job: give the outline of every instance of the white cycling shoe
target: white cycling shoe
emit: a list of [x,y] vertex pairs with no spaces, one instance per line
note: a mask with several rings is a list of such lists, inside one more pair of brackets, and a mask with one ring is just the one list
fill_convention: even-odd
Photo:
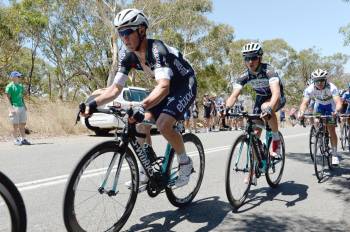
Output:
[[333,155],[332,158],[332,165],[338,166],[340,162],[339,160],[339,156],[337,155]]
[[191,172],[192,174],[193,164],[192,160],[189,156],[188,158],[188,162],[184,164],[179,164],[178,178],[176,179],[175,183],[175,187],[181,187],[188,184],[190,178]]

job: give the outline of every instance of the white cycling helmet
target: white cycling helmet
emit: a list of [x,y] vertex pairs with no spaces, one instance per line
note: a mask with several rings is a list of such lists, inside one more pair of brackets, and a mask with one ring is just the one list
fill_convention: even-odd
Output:
[[241,51],[244,57],[258,56],[262,56],[263,54],[263,52],[261,44],[256,42],[250,42],[243,47],[242,51]]
[[143,25],[144,25],[147,29],[149,24],[147,19],[143,12],[137,9],[124,9],[115,16],[114,23],[115,27],[120,28],[125,27],[129,27]]
[[313,81],[321,80],[325,80],[327,78],[328,72],[325,70],[319,69],[314,70],[311,74],[311,77]]

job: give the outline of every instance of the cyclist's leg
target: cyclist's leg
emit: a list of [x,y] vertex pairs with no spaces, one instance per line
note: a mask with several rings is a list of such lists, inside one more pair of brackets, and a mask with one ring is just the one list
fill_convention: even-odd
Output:
[[173,129],[173,127],[177,120],[183,117],[184,112],[189,108],[195,99],[197,91],[196,87],[196,83],[194,80],[194,84],[190,86],[188,85],[182,86],[185,88],[179,88],[175,91],[169,91],[173,94],[169,95],[170,101],[166,100],[166,104],[162,105],[162,110],[159,116],[154,115],[157,119],[156,123],[160,133],[164,136],[175,151],[177,155],[177,159],[179,163],[179,174],[175,184],[178,187],[182,186],[188,183],[189,179],[192,169],[192,161],[187,155],[185,149],[183,140],[182,135]]
[[[278,130],[278,122],[276,114],[277,111],[284,107],[286,101],[284,96],[280,96],[279,100],[278,100],[277,104],[272,107],[272,113],[271,117],[268,121],[269,126],[270,126],[272,133],[272,152],[269,153],[273,156],[277,156],[280,150],[280,138]],[[271,99],[268,99],[263,103],[261,107],[262,109],[267,107],[271,105],[270,103]]]
[[[336,120],[334,119],[332,119],[327,121],[327,129],[330,136],[330,140],[332,149],[332,164],[334,165],[338,165],[339,163],[339,159],[337,151],[337,136],[335,127],[336,125]],[[324,106],[324,114],[327,115],[332,115],[332,112],[334,112],[334,110],[331,104]]]

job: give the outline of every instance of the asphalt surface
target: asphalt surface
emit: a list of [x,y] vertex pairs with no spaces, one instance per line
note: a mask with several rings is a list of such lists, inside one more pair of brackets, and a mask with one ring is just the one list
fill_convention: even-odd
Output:
[[[272,189],[268,186],[264,177],[258,179],[258,186],[252,187],[246,202],[237,212],[233,212],[225,194],[225,168],[230,147],[240,131],[201,133],[197,134],[203,143],[206,153],[206,166],[204,178],[202,185],[192,204],[184,209],[178,209],[170,204],[164,193],[152,199],[145,193],[139,194],[133,212],[121,231],[253,231],[350,231],[349,217],[350,213],[350,159],[349,152],[342,152],[341,165],[329,174],[321,184],[317,181],[308,151],[308,128],[297,127],[291,128],[285,128],[281,130],[284,136],[286,145],[286,162],[282,180],[278,188]],[[62,205],[65,186],[68,177],[81,156],[94,145],[100,142],[112,139],[112,137],[80,136],[32,140],[33,146],[16,146],[9,142],[0,143],[0,170],[14,181],[22,194],[26,205],[28,217],[28,231],[66,231],[62,217]],[[159,135],[153,137],[153,146],[157,152],[164,152],[164,139]]]

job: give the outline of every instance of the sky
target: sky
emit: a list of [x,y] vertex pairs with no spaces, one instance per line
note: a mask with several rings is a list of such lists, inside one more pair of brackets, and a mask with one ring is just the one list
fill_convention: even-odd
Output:
[[[209,19],[219,23],[224,23],[233,27],[235,31],[235,39],[245,39],[260,40],[260,41],[278,38],[284,39],[289,45],[298,51],[309,48],[316,47],[322,55],[327,56],[340,52],[350,56],[350,46],[343,46],[344,40],[343,35],[339,33],[339,28],[350,23],[350,2],[347,3],[341,0],[244,0],[213,0],[213,12],[207,15]],[[350,73],[350,60],[345,66],[345,71]]]

